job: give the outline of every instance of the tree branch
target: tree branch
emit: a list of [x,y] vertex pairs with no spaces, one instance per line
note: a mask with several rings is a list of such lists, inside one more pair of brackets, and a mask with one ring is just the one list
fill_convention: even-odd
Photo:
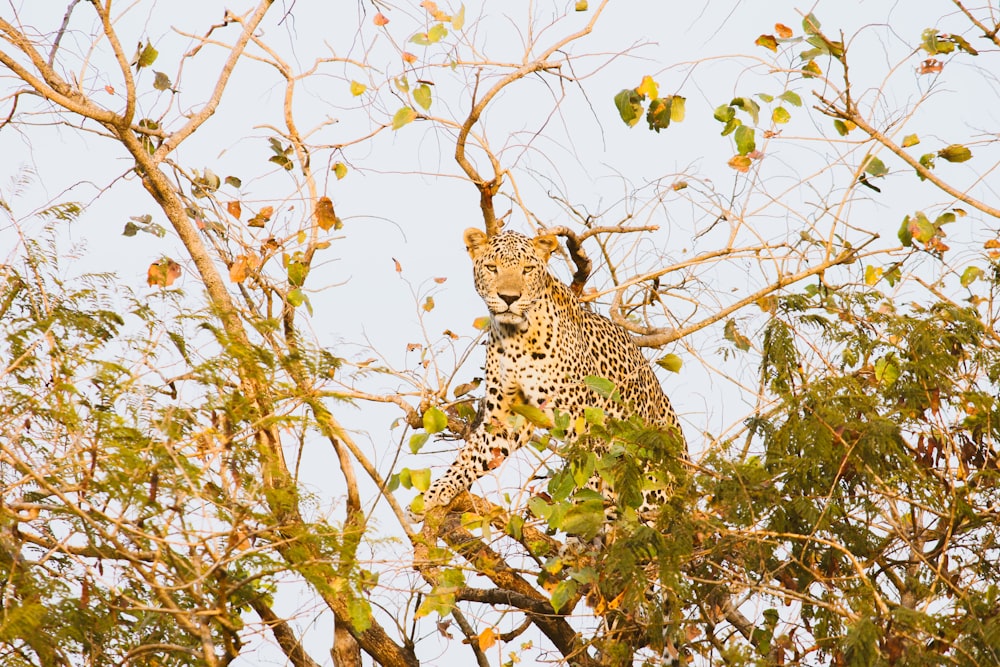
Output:
[[873,139],[887,148],[910,166],[921,176],[957,200],[965,203],[995,218],[1000,218],[1000,208],[993,207],[955,188],[937,176],[933,170],[927,168],[893,141],[886,135],[869,124],[858,111],[847,109],[839,109],[830,101],[821,95],[814,93],[825,106],[816,108],[826,115],[844,120],[849,120]]
[[502,183],[503,172],[496,158],[491,152],[487,151],[494,173],[493,178],[487,181],[479,173],[466,157],[466,144],[471,130],[494,97],[508,85],[534,72],[550,69],[557,69],[559,65],[547,62],[550,56],[570,43],[584,37],[590,33],[609,0],[603,0],[591,17],[586,26],[579,31],[561,39],[544,51],[535,59],[522,65],[502,78],[487,91],[472,107],[461,127],[456,141],[455,160],[479,190],[486,234],[490,237],[499,231],[492,199],[498,191]]
[[259,597],[255,596],[250,601],[251,605],[266,626],[270,629],[277,643],[294,667],[321,667],[304,651],[300,640],[288,625],[287,621],[278,617],[268,605]]

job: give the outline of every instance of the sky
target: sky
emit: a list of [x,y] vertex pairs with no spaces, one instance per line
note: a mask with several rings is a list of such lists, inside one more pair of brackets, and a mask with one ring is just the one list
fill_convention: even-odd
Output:
[[[897,162],[879,193],[864,191],[846,197],[842,188],[869,148],[850,136],[840,141],[827,118],[797,107],[777,138],[757,142],[764,155],[759,172],[743,177],[725,165],[735,150],[711,112],[736,97],[797,91],[807,107],[816,103],[811,86],[775,71],[798,63],[792,56],[778,61],[753,41],[782,22],[801,36],[801,17],[809,11],[848,39],[853,87],[886,127],[944,145],[997,127],[997,109],[970,91],[998,92],[997,79],[969,59],[956,58],[940,77],[920,76],[919,37],[928,26],[949,30],[951,3],[850,1],[681,3],[647,0],[610,3],[592,34],[566,47],[579,83],[535,74],[500,93],[478,126],[510,174],[496,208],[516,230],[575,223],[566,203],[603,224],[657,225],[658,231],[615,238],[609,252],[633,275],[726,246],[836,233],[864,241],[860,228],[880,233],[874,247],[892,247],[903,214],[950,205],[947,197],[923,187]],[[414,343],[433,346],[445,375],[468,353],[455,383],[477,376],[483,355],[472,322],[485,312],[474,290],[461,236],[466,227],[482,225],[477,193],[452,160],[455,129],[469,107],[475,67],[448,68],[448,50],[458,41],[460,58],[510,63],[581,28],[594,12],[566,12],[569,2],[465,3],[466,27],[437,45],[425,47],[405,41],[427,26],[427,14],[415,1],[381,9],[391,21],[381,32],[370,25],[376,10],[371,4],[286,2],[279,2],[259,33],[297,72],[309,69],[316,58],[333,58],[297,85],[294,109],[299,127],[315,145],[345,147],[315,153],[320,185],[344,222],[308,279],[312,335],[335,354],[358,362],[375,356],[399,374],[359,377],[358,387],[384,394],[407,388],[400,376],[424,374]],[[129,217],[147,215],[162,226],[168,223],[132,176],[124,153],[103,137],[28,115],[28,126],[0,128],[0,196],[14,209],[19,228],[35,235],[42,225],[31,214],[59,201],[79,201],[87,207],[79,219],[56,229],[67,275],[112,270],[141,296],[156,291],[145,284],[147,265],[165,255],[182,263],[181,287],[196,295],[200,286],[175,234],[122,236]],[[304,210],[301,183],[268,160],[285,93],[272,68],[259,62],[241,62],[218,111],[176,154],[178,165],[241,178],[243,210],[276,207],[275,225],[294,226]],[[207,45],[195,60],[181,58],[228,7],[242,13],[248,2],[123,2],[117,23],[126,44],[150,42],[160,52],[154,65],[139,75],[141,111],[170,121],[200,106],[221,63],[222,50]],[[756,357],[735,353],[718,324],[652,354],[677,353],[685,363],[679,374],[657,371],[696,452],[738,428],[755,407]],[[658,324],[696,322],[779,274],[802,269],[793,260],[744,258],[702,263],[672,275],[678,288],[653,315]],[[84,85],[99,102],[114,107],[123,87],[101,46],[91,45],[92,21],[80,6],[61,46]],[[612,99],[617,91],[637,86],[645,75],[655,78],[661,93],[686,97],[686,118],[659,133],[621,123]],[[393,407],[361,404],[340,410],[342,420],[385,474],[409,434],[390,426],[400,415]],[[388,121],[405,100],[389,81],[405,73],[409,81],[433,80],[431,115],[446,122],[418,121],[353,144]],[[303,482],[319,496],[321,511],[339,517],[338,473],[328,451],[316,447],[303,454]],[[22,0],[0,4],[0,16],[46,33],[59,26],[63,5]],[[447,442],[414,456],[405,451],[399,465],[442,469],[454,454]],[[520,486],[525,464],[513,464],[476,487],[487,494]],[[15,225],[0,217],[0,263],[13,263],[21,247]],[[988,179],[976,185],[972,166],[948,165],[950,177],[997,197]],[[611,284],[609,271],[592,244],[596,269],[590,285],[602,290]],[[6,116],[15,86],[7,73],[0,73],[0,116]],[[970,220],[953,237],[970,242],[994,232]],[[316,657],[325,657],[326,629],[320,623],[308,636]],[[152,89],[152,70],[167,73],[178,93]],[[754,338],[757,315],[740,313],[736,321]],[[449,645],[432,637],[421,648],[431,657]],[[285,602],[292,608],[314,604],[294,591]],[[402,65],[400,47],[418,56],[414,69]],[[376,555],[380,558],[404,557],[404,545]],[[329,170],[337,161],[349,168],[341,181]],[[352,96],[351,81],[366,85],[368,92]],[[32,172],[19,194],[11,182]],[[478,168],[489,168],[481,153],[472,152]],[[908,111],[927,95],[930,99],[909,118]],[[808,139],[818,134],[835,140],[830,145]],[[382,513],[386,532],[392,532],[392,518]],[[456,13],[458,4],[439,2],[442,8]],[[960,138],[944,133],[958,125]]]

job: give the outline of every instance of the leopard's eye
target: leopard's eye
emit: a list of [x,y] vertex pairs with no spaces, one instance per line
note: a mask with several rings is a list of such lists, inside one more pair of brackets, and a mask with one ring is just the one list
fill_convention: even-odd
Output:
[[487,263],[489,264],[485,264],[485,269],[490,272],[492,273],[496,273],[497,271],[497,265],[494,263]]
[[530,265],[526,265],[523,269],[523,274],[528,274],[534,271],[536,267],[537,266],[533,265],[529,264]]

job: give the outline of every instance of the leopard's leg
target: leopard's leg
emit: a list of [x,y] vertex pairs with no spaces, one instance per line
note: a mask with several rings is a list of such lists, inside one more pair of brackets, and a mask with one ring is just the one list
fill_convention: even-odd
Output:
[[494,468],[510,454],[528,441],[531,435],[531,428],[526,428],[512,434],[495,423],[491,426],[481,423],[474,428],[467,441],[460,451],[456,459],[442,477],[435,481],[424,495],[424,505],[425,511],[437,506],[447,506],[456,495],[470,487],[472,483]]

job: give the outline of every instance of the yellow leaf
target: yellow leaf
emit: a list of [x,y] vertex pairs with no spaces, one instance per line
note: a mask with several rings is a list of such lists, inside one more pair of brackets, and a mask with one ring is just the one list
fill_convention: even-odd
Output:
[[775,23],[775,31],[780,38],[786,39],[790,38],[793,33],[792,29],[785,25],[781,23]]
[[151,286],[169,287],[182,273],[181,266],[170,258],[164,258],[149,265],[147,273],[147,284]]
[[458,12],[452,18],[451,22],[453,30],[460,30],[464,26],[465,20],[465,8],[463,3]]
[[767,48],[773,52],[777,52],[777,41],[773,35],[765,34],[761,34],[755,41],[755,45],[761,46]]
[[727,165],[741,173],[746,173],[749,169],[752,162],[748,156],[736,155],[728,161]]
[[881,268],[870,265],[866,267],[864,279],[866,285],[871,286],[875,285],[881,278],[883,274],[883,269]]
[[315,210],[316,221],[320,228],[326,231],[332,228],[338,229],[342,226],[335,213],[331,199],[325,196],[318,199]]
[[483,317],[476,318],[473,322],[473,327],[479,330],[485,330],[489,328],[490,322],[490,318],[487,316],[481,316]]
[[481,650],[486,650],[494,646],[497,640],[497,636],[493,628],[489,627],[479,634],[478,639],[479,646]]
[[246,255],[238,255],[235,259],[229,270],[229,274],[231,282],[240,283],[244,281],[248,275],[250,267],[251,258]]
[[806,78],[811,78],[815,76],[822,76],[822,71],[816,63],[815,60],[810,60],[806,65],[802,67],[803,73]]
[[640,84],[635,90],[638,94],[649,98],[650,99],[656,99],[659,97],[658,92],[658,85],[649,75],[645,75]]
[[353,96],[359,96],[365,92],[367,88],[364,84],[352,80],[350,84],[350,91]]
[[911,134],[904,137],[902,143],[902,147],[906,148],[920,143],[919,138],[917,134]]
[[583,11],[587,11],[588,7],[588,3],[587,0],[578,0],[575,4],[575,11],[581,12]]
[[411,108],[407,106],[400,109],[394,114],[392,121],[392,127],[394,130],[398,130],[412,121],[416,118],[416,112]]
[[347,175],[348,169],[343,163],[339,162],[334,164],[332,171],[333,170],[338,180],[342,179]]

